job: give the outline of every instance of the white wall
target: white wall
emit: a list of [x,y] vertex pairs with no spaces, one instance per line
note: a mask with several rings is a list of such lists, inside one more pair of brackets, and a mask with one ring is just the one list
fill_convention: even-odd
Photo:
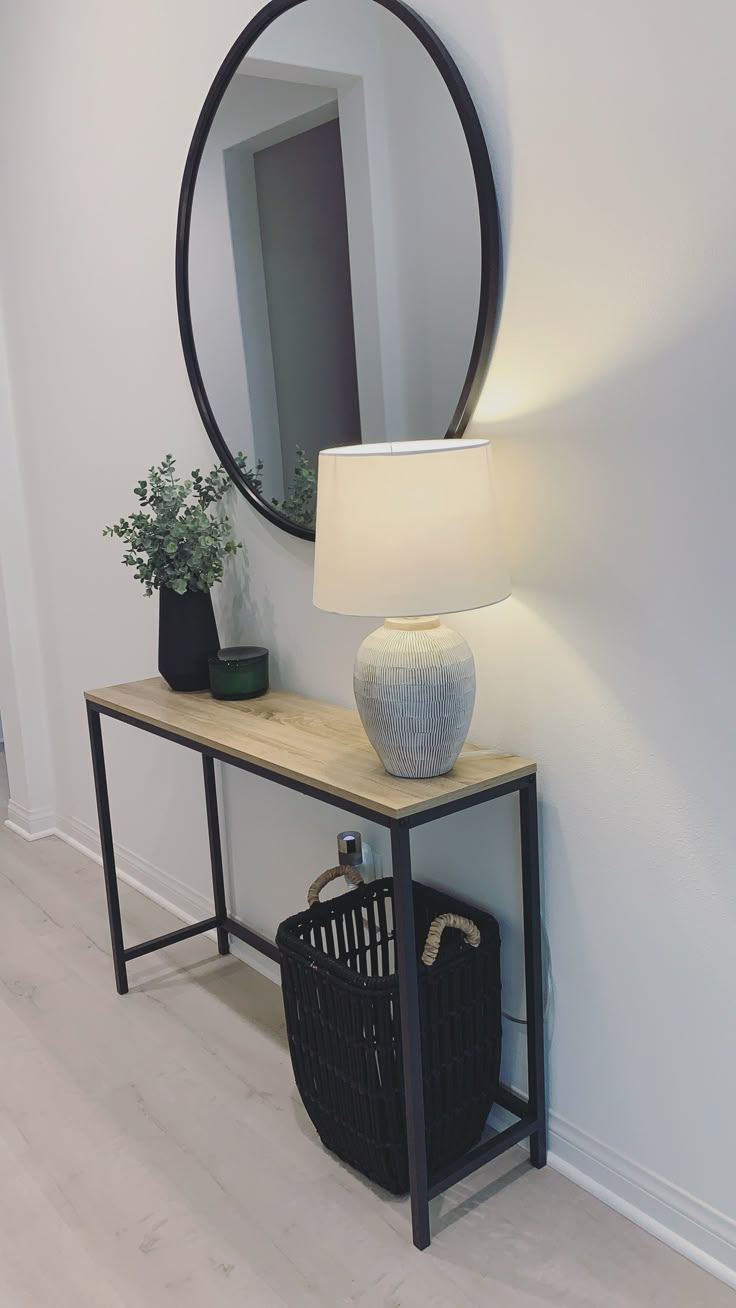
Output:
[[462,124],[438,69],[410,31],[389,11],[380,9],[381,59],[390,166],[390,186],[395,228],[404,420],[401,436],[410,439],[439,438],[447,433],[465,381],[477,324],[481,266],[480,219],[472,163]]
[[0,709],[4,717],[0,729],[0,742],[6,745],[10,800],[8,820],[32,836],[39,836],[53,827],[55,806],[54,774],[48,725],[47,670],[42,652],[35,567],[39,554],[30,524],[21,457],[25,454],[26,483],[32,487],[34,462],[30,451],[20,447],[6,346],[5,325],[0,302]]
[[[421,0],[420,9],[446,39],[465,73],[487,129],[501,194],[507,264],[506,294],[492,376],[473,431],[493,433],[515,586],[511,601],[457,622],[476,649],[480,685],[473,735],[540,760],[545,913],[551,940],[554,994],[550,1023],[550,1084],[554,1160],[680,1240],[736,1270],[732,1109],[735,1081],[733,936],[736,923],[733,672],[736,638],[732,599],[736,285],[732,60],[736,10],[725,0],[673,12],[664,0],[555,4]],[[177,194],[189,137],[214,70],[248,15],[236,0],[151,0],[146,6],[102,8],[91,0],[31,0],[7,14],[0,63],[0,182],[6,205],[6,238],[0,253],[19,430],[35,461],[32,514],[44,630],[57,672],[49,684],[61,822],[78,836],[95,822],[81,695],[83,688],[154,672],[156,608],[141,597],[99,527],[128,508],[133,481],[170,447],[188,464],[209,460],[178,344],[172,266]],[[221,603],[223,634],[257,637],[273,649],[276,681],[348,704],[352,653],[368,624],[317,613],[311,606],[311,548],[272,529],[244,505],[237,518],[247,549]],[[116,828],[140,871],[191,903],[207,888],[206,847],[198,761],[118,725],[108,733]],[[227,786],[236,902],[263,928],[293,909],[314,869],[328,866],[342,815],[240,777]],[[505,941],[506,1005],[514,1007],[518,936],[510,803],[493,815],[465,814],[447,822],[443,841],[417,840],[417,872],[444,878],[500,911]]]

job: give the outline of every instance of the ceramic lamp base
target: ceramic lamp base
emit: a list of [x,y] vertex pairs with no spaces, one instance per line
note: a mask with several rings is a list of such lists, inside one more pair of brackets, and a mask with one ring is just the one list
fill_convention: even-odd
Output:
[[443,775],[453,768],[468,733],[475,697],[475,670],[472,652],[464,639],[436,617],[409,619],[391,618],[365,639],[357,653],[354,672],[355,698],[363,726],[387,773],[408,778],[428,778]]

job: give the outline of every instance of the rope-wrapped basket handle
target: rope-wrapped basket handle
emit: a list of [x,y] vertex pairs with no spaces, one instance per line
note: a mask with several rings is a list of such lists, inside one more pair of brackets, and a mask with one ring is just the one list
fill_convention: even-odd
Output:
[[[443,931],[448,927],[457,929],[462,931],[468,944],[475,949],[480,945],[480,932],[477,926],[468,918],[452,913],[445,913],[437,916],[429,927],[421,960],[427,966],[431,966],[436,960],[440,948]],[[320,893],[329,883],[338,878],[344,876],[357,888],[364,885],[364,879],[356,867],[341,864],[325,871],[317,877],[308,890],[307,901],[309,909],[319,901]]]
[[339,865],[325,871],[313,882],[308,891],[307,898],[308,908],[319,902],[319,895],[326,885],[339,877],[344,876],[357,888],[364,884],[363,877],[357,869],[349,865]]
[[478,928],[470,919],[451,913],[445,913],[437,916],[433,921],[428,932],[421,960],[426,966],[431,966],[436,960],[440,947],[442,934],[446,927],[455,928],[462,931],[468,944],[476,949],[480,944],[480,932]]

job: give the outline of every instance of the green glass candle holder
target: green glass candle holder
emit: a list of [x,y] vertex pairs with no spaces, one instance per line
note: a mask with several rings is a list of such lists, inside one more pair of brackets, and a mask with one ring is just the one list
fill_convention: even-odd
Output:
[[264,694],[269,690],[268,650],[261,647],[233,647],[220,650],[209,658],[210,687],[213,696],[218,699],[236,700],[253,698]]

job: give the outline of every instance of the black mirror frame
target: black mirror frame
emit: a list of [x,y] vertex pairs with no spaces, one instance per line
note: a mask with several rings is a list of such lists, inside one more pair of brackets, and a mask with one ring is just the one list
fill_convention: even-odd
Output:
[[[485,382],[497,330],[502,276],[502,241],[497,196],[490,159],[483,129],[469,90],[452,56],[427,22],[401,0],[373,0],[401,20],[424,46],[443,78],[457,110],[468,145],[477,189],[481,240],[481,278],[478,319],[468,372],[446,438],[460,438],[469,422]],[[292,522],[252,490],[225,442],[209,402],[196,353],[189,296],[189,242],[193,199],[199,166],[213,120],[226,91],[244,56],[275,19],[306,0],[271,0],[253,18],[231,47],[211,86],[198,119],[186,160],[179,201],[176,242],[176,291],[179,325],[186,366],[195,401],[210,441],[233,482],[259,513],[288,533],[313,542],[315,530]]]

